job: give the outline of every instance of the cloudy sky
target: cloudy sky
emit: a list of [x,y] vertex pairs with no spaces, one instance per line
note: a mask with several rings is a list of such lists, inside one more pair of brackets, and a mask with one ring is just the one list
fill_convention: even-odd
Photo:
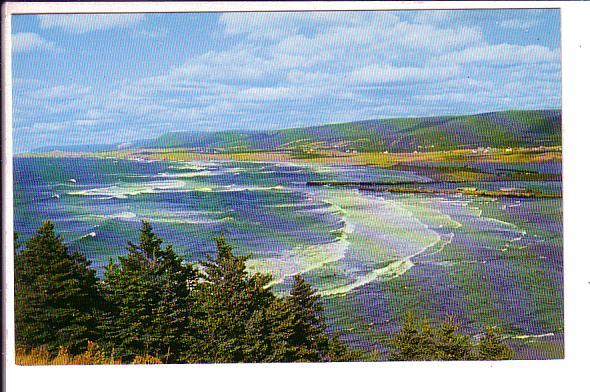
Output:
[[553,108],[561,107],[560,24],[559,10],[486,10],[478,11],[445,11],[248,13],[56,15],[17,15],[12,18],[13,140],[15,153],[49,145],[116,143],[153,137],[168,131],[257,130],[376,118],[474,113],[508,109]]

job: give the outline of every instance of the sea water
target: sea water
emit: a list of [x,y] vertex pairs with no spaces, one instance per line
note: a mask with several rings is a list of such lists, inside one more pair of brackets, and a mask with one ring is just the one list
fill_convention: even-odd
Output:
[[[125,253],[128,241],[137,242],[141,219],[149,220],[158,234],[189,262],[196,262],[215,252],[214,237],[224,234],[237,254],[249,254],[248,268],[252,271],[272,274],[272,288],[281,296],[288,291],[292,275],[300,273],[321,293],[331,329],[344,333],[343,337],[353,345],[383,349],[380,344],[397,328],[404,312],[412,310],[437,320],[451,315],[475,333],[485,325],[499,325],[513,336],[559,334],[563,331],[562,279],[563,275],[561,199],[497,199],[480,197],[397,194],[343,188],[308,186],[307,181],[392,181],[425,180],[408,172],[357,166],[326,166],[292,163],[213,161],[186,162],[72,158],[15,158],[14,163],[14,227],[23,241],[32,236],[44,220],[51,220],[70,248],[86,255],[100,274],[107,263]],[[560,191],[560,182],[533,184]]]

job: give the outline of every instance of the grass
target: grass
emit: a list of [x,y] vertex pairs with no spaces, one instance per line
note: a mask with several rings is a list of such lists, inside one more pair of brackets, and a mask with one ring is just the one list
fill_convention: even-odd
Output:
[[[83,353],[76,355],[70,354],[66,348],[61,348],[57,354],[53,354],[48,351],[46,347],[40,347],[28,349],[17,348],[16,353],[15,361],[17,365],[27,366],[50,365],[113,365],[122,364],[121,360],[105,353],[98,344],[89,341],[87,349]],[[159,364],[163,363],[159,359],[148,354],[141,356],[137,356],[133,359],[132,364]]]
[[[333,164],[366,165],[387,168],[393,168],[398,165],[420,163],[440,164],[445,163],[526,163],[559,162],[562,156],[561,146],[506,149],[490,149],[486,151],[476,152],[471,149],[461,149],[442,151],[418,151],[410,153],[400,152],[395,153],[373,152],[343,152],[329,149],[304,152],[299,150],[234,152],[226,151],[218,153],[203,153],[188,149],[149,149],[123,150],[95,153],[79,153],[57,152],[21,154],[22,157],[87,157],[104,158],[190,161],[197,160],[210,161],[218,160],[283,162],[288,161],[294,161],[315,164]],[[475,173],[462,170],[462,177],[471,176],[473,180],[479,179]]]

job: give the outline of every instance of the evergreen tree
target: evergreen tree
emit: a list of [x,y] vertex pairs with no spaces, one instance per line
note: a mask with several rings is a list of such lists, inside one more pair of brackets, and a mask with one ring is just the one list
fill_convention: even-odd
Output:
[[35,236],[26,242],[25,249],[15,255],[15,325],[16,345],[25,348],[44,346],[52,353],[56,353],[61,345],[73,353],[79,353],[87,347],[87,341],[96,339],[97,319],[101,301],[97,289],[97,280],[95,271],[89,268],[90,262],[77,252],[70,254],[61,237],[55,235],[53,223],[47,221],[39,229]]
[[322,361],[328,352],[329,344],[329,338],[325,331],[327,327],[323,318],[323,308],[320,301],[320,297],[311,286],[299,274],[294,276],[294,282],[288,298],[287,299],[295,319],[294,326],[294,332],[290,344],[298,348],[293,361]]
[[401,329],[394,336],[392,340],[392,351],[390,357],[391,360],[396,360],[400,361],[405,360],[423,360],[427,358],[429,354],[426,350],[426,346],[425,342],[430,334],[430,326],[425,323],[419,323],[415,318],[412,312],[408,312],[405,317]]
[[479,342],[477,348],[477,359],[484,360],[508,360],[514,358],[514,351],[509,347],[502,343],[500,336],[501,330],[496,331],[493,327],[488,327],[483,337]]
[[147,221],[143,221],[140,236],[139,246],[130,242],[128,246],[128,254],[120,258],[118,263],[111,262],[105,275],[103,291],[109,306],[109,312],[103,323],[105,346],[110,345],[117,356],[122,357],[124,361],[130,361],[136,356],[153,355],[169,363],[181,360],[186,350],[189,318],[189,287],[194,278],[194,270],[189,266],[184,264],[181,258],[175,254],[171,246],[162,247],[162,240],[153,231],[152,227]]
[[270,281],[270,276],[257,273],[249,275],[246,269],[247,256],[234,256],[231,246],[222,237],[216,238],[217,254],[215,258],[207,254],[207,260],[200,263],[201,271],[195,291],[193,313],[193,330],[201,331],[203,335],[202,345],[193,347],[190,360],[194,362],[261,362],[266,360],[268,354],[272,349],[268,340],[269,332],[268,320],[270,308],[275,298],[267,286]]
[[411,361],[448,360],[474,360],[479,359],[492,360],[511,359],[514,352],[508,347],[501,343],[498,336],[490,328],[479,342],[469,336],[460,333],[458,325],[448,318],[439,327],[432,327],[428,320],[417,321],[410,311],[406,316],[401,329],[394,336],[392,340],[392,351],[390,355],[390,360]]
[[474,359],[474,342],[470,336],[459,333],[459,325],[450,318],[447,318],[438,328],[434,329],[434,336],[432,344],[432,351],[437,360],[469,360]]

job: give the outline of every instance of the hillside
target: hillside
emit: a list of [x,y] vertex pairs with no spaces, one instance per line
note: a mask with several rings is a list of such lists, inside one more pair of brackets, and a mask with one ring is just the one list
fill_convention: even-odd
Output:
[[538,110],[536,111],[506,111],[472,115],[411,118],[399,118],[371,120],[260,132],[229,131],[209,132],[178,132],[165,134],[155,139],[137,143],[135,147],[150,148],[195,148],[240,151],[260,151],[325,149],[340,150],[409,152],[416,151],[438,151],[454,149],[485,147],[507,148],[512,147],[528,147],[561,145],[561,110]]
[[204,152],[301,151],[319,150],[373,152],[418,152],[444,151],[460,149],[475,149],[480,147],[505,148],[524,148],[542,146],[561,146],[561,110],[542,110],[520,111],[515,110],[471,115],[382,119],[265,131],[168,132],[154,139],[136,141],[120,144],[91,146],[45,147],[36,152],[59,151],[79,152],[104,151],[126,149],[193,149]]

